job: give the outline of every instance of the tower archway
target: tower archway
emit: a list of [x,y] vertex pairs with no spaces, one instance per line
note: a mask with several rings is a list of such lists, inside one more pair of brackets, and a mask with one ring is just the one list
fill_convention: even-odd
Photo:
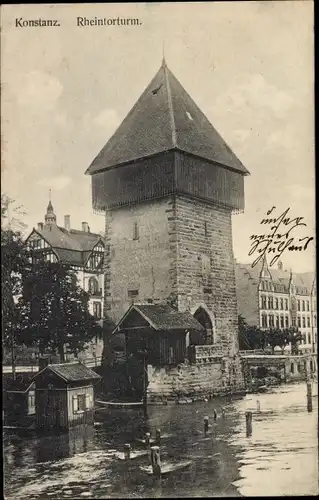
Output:
[[190,344],[196,345],[213,344],[213,324],[209,314],[203,306],[199,306],[193,314],[194,318],[204,327],[204,332],[201,333],[197,332],[196,333],[192,332],[190,339]]

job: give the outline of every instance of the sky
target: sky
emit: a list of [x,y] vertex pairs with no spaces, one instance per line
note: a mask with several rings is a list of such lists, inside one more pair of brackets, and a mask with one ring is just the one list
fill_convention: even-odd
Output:
[[[305,226],[295,228],[294,235],[298,238],[315,235],[314,93],[313,1],[289,1],[125,4],[2,5],[2,191],[24,206],[27,232],[44,218],[50,190],[59,225],[63,225],[64,214],[70,214],[72,228],[81,228],[81,221],[88,221],[92,231],[103,232],[103,216],[93,214],[91,202],[91,178],[83,173],[114,132],[160,67],[164,48],[167,65],[250,172],[245,179],[245,213],[233,216],[233,241],[235,258],[242,263],[252,262],[255,257],[249,255],[252,234],[263,234],[264,225],[259,224],[271,207],[277,216],[290,207],[291,218],[304,217]],[[315,265],[315,244],[313,240],[306,251],[298,252],[285,251],[281,257],[285,268],[300,272],[313,270]],[[141,24],[137,26],[77,26],[77,17],[98,18],[138,18]],[[16,27],[16,20],[40,19],[58,19],[61,27]]]

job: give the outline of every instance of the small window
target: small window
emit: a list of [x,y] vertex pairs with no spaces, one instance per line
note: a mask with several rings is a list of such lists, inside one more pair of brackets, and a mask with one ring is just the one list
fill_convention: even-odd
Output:
[[306,302],[307,307],[307,311],[309,311],[310,310],[309,301]]
[[309,332],[308,335],[308,344],[311,344],[311,336]]
[[93,316],[97,319],[101,319],[101,303],[96,301],[97,302],[93,302]]
[[297,310],[300,311],[300,300],[297,300]]
[[280,302],[280,309],[283,310],[283,300],[281,297]]
[[128,297],[134,304],[134,300],[137,299],[137,298],[139,294],[139,290],[135,289],[133,290],[128,290]]
[[273,315],[269,315],[269,326],[270,328],[274,327],[274,317]]
[[204,223],[204,232],[206,238],[208,235],[208,225],[206,221]]
[[303,299],[302,304],[302,311],[305,311],[305,302]]
[[293,375],[294,371],[294,363],[291,363],[291,372]]
[[85,411],[86,407],[86,395],[84,394],[82,394],[77,396],[78,404],[78,411]]
[[288,299],[285,299],[285,310],[288,310]]
[[285,316],[285,327],[288,328],[289,326],[289,317],[287,316]]
[[278,300],[276,297],[275,302],[275,308],[277,311],[278,307]]
[[133,240],[138,240],[139,238],[139,231],[138,224],[139,223],[135,222],[133,224]]
[[302,319],[302,327],[305,328],[306,326],[306,319],[304,316]]
[[310,317],[307,317],[307,327],[310,327]]
[[89,280],[89,293],[92,295],[96,295],[98,292],[98,288],[99,288],[98,284],[98,280],[94,277],[91,277]]
[[36,410],[35,405],[35,391],[29,391],[28,398],[28,414],[30,415],[34,415]]
[[301,327],[301,319],[302,318],[298,317],[298,327]]
[[280,327],[283,328],[284,328],[285,324],[284,326],[284,316],[280,316]]
[[266,314],[262,314],[262,327],[265,328],[267,327],[267,316]]

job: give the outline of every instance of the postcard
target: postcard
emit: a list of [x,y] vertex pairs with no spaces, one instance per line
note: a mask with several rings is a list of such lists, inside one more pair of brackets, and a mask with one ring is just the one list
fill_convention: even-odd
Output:
[[318,423],[314,120],[314,1],[172,2],[2,5],[1,28],[2,131],[1,250],[2,258],[4,493],[6,499],[162,498],[318,495]]

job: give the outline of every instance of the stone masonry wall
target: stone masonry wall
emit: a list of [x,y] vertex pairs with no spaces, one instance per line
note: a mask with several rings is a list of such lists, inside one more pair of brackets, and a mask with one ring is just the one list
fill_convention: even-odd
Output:
[[178,306],[179,310],[191,309],[198,304],[205,304],[213,313],[216,319],[216,332],[214,332],[214,342],[221,343],[231,355],[238,351],[238,319],[232,235],[231,212],[227,209],[214,206],[204,202],[184,197],[178,197],[176,201],[176,217],[175,221],[177,237],[177,272]]
[[[148,364],[148,387],[147,391],[149,400],[154,401],[168,398],[171,399],[185,397],[195,398],[201,396],[217,395],[230,390],[236,391],[243,390],[244,386],[241,367],[239,359],[233,360],[227,365],[228,361],[224,359],[216,359],[211,363],[190,364],[184,363],[177,366],[154,367]],[[231,366],[236,366],[234,372],[228,368]],[[233,377],[229,374],[234,373]]]
[[[146,302],[150,299],[156,304],[165,302],[176,289],[176,234],[174,234],[171,219],[174,214],[175,204],[173,198],[166,198],[161,200],[142,203],[113,210],[109,210],[106,214],[106,224],[105,228],[106,238],[105,265],[105,312],[115,323],[119,321],[133,301],[128,295],[128,290],[138,290],[139,294],[134,300],[138,302]],[[137,225],[138,239],[133,239],[135,222]]]

